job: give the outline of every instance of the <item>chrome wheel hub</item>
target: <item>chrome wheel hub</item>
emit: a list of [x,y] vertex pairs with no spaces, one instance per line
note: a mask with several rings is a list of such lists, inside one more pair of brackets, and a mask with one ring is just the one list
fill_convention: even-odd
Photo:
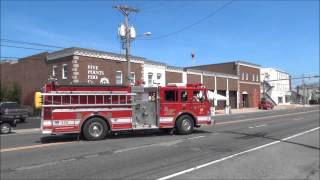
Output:
[[91,123],[89,127],[89,131],[90,135],[94,137],[98,137],[101,136],[101,135],[103,131],[103,127],[100,123],[96,122],[92,123]]
[[189,131],[191,128],[191,124],[190,120],[186,119],[185,118],[182,122],[182,126],[184,130]]

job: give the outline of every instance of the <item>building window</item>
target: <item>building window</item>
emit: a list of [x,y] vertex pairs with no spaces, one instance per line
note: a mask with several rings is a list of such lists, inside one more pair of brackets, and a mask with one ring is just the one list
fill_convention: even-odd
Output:
[[256,75],[256,81],[259,82],[259,75]]
[[55,77],[57,76],[57,66],[53,66],[52,69],[52,76]]
[[153,83],[153,73],[148,73],[148,84],[150,87]]
[[133,72],[131,72],[131,84],[135,84],[135,73]]
[[246,74],[246,80],[248,80],[248,76],[249,76],[247,72]]
[[116,71],[116,83],[117,85],[121,85],[122,83],[122,72],[120,71]]
[[161,73],[157,73],[157,78],[158,80],[161,79]]
[[287,95],[285,97],[285,103],[289,103],[290,99],[290,97],[291,96]]
[[67,75],[68,71],[67,64],[63,64],[62,69],[62,79],[67,79]]
[[245,74],[246,73],[242,72],[242,80],[244,80]]
[[252,74],[252,81],[255,81],[255,76],[256,75]]

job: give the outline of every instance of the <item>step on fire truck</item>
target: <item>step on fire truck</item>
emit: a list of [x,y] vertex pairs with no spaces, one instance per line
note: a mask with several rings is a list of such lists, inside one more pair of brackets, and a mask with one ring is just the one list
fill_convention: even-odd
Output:
[[169,129],[175,128],[179,134],[189,134],[193,132],[194,127],[200,127],[206,125],[212,125],[214,122],[210,112],[210,103],[207,97],[208,90],[200,84],[188,84],[184,86],[170,85],[163,87],[122,86],[111,86],[101,85],[97,86],[91,85],[59,85],[52,82],[47,84],[43,88],[42,93],[36,93],[36,99],[40,97],[42,114],[41,129],[43,134],[48,134],[55,135],[60,134],[75,133],[82,134],[85,139],[90,140],[99,140],[104,138],[108,133],[126,130]]

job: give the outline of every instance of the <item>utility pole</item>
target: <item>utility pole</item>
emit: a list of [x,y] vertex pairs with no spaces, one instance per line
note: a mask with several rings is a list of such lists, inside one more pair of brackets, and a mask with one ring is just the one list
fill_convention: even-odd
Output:
[[302,83],[303,97],[303,105],[305,105],[305,91],[304,78],[304,73],[302,76]]
[[132,13],[136,13],[140,11],[138,9],[126,6],[125,6],[118,5],[113,7],[117,9],[124,15],[125,19],[124,23],[125,29],[125,39],[124,37],[125,48],[127,64],[127,69],[128,71],[127,76],[126,80],[127,79],[128,86],[131,86],[131,70],[130,53],[131,39],[130,35],[129,18],[129,14]]

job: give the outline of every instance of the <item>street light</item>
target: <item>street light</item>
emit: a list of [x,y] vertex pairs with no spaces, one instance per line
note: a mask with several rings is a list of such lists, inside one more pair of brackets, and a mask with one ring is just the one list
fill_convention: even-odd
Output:
[[146,32],[142,34],[146,36],[151,36],[153,34],[150,32]]
[[[145,37],[150,36],[153,34],[150,32],[145,32],[142,34],[140,34],[135,37],[135,39]],[[134,40],[133,38],[132,40]]]

